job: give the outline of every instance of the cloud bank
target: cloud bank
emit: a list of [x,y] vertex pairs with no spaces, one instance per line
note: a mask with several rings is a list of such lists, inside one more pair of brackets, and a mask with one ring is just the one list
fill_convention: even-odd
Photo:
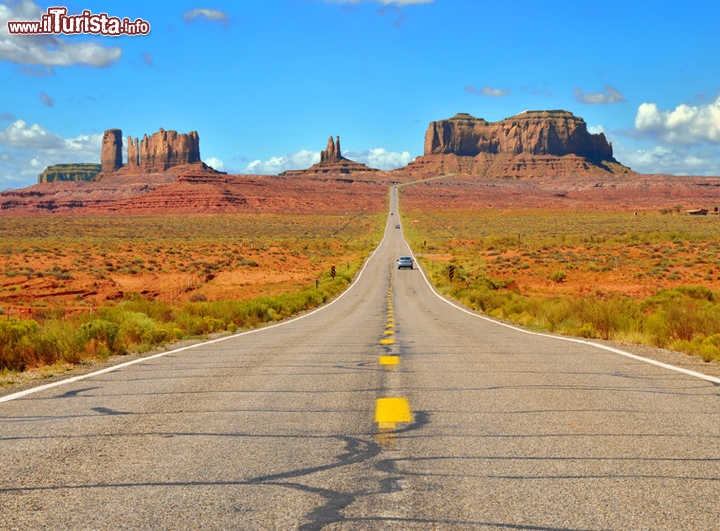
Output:
[[692,148],[676,146],[655,146],[645,149],[632,149],[614,144],[614,156],[622,163],[630,167],[635,171],[648,174],[663,174],[686,175],[713,176],[720,175],[720,149],[715,148],[702,150]]
[[[306,169],[320,161],[320,151],[301,150],[292,154],[281,156],[272,157],[266,160],[253,160],[240,172],[246,174],[264,174],[275,175],[287,170],[293,170]],[[392,152],[380,147],[363,151],[349,151],[343,152],[343,156],[352,160],[365,164],[370,167],[387,171],[405,166],[415,158],[408,151],[398,152]]]
[[301,150],[297,152],[289,155],[272,157],[264,161],[258,159],[249,163],[241,173],[250,174],[264,174],[275,175],[287,170],[305,169],[320,161],[320,151]]
[[95,67],[106,67],[118,60],[122,54],[121,48],[116,46],[106,47],[90,41],[74,43],[53,35],[10,35],[7,26],[7,21],[39,21],[45,12],[31,0],[23,0],[9,5],[0,4],[0,58],[17,64],[32,65],[41,65],[49,67],[79,65]]
[[661,111],[656,103],[644,103],[639,106],[635,119],[635,127],[638,132],[656,137],[665,142],[672,144],[689,146],[705,142],[713,144],[720,144],[720,96],[715,101],[706,105],[692,106],[685,104],[678,105],[674,110]]
[[215,157],[207,157],[203,162],[214,169],[218,171],[225,171],[225,167],[223,161]]
[[39,124],[29,124],[23,120],[16,120],[0,131],[0,190],[10,187],[28,186],[37,182],[37,175],[50,165],[62,163],[85,162],[99,162],[102,142],[102,134],[85,134],[70,138],[64,138],[49,131]]

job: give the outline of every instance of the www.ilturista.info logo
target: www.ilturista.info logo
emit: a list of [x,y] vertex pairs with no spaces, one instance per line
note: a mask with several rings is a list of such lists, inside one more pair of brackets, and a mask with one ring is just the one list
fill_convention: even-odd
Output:
[[47,9],[47,13],[42,15],[40,21],[8,21],[7,26],[10,34],[27,35],[54,34],[98,34],[107,36],[136,35],[147,35],[150,31],[150,24],[139,17],[133,21],[126,17],[122,19],[110,16],[106,13],[93,14],[88,10],[84,10],[80,15],[68,15],[66,7],[51,7]]

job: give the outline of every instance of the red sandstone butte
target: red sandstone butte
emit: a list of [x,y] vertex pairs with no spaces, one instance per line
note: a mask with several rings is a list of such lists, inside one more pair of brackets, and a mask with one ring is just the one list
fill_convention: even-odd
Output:
[[122,131],[119,129],[109,129],[104,132],[102,140],[101,156],[102,172],[109,172],[117,170],[122,167]]
[[425,135],[424,154],[402,170],[414,173],[467,173],[491,177],[508,177],[549,176],[573,174],[578,176],[634,173],[614,159],[612,147],[603,134],[590,134],[583,119],[563,110],[547,111],[530,111],[496,122],[489,122],[462,112],[446,120],[431,122]]
[[144,135],[141,141],[128,137],[128,168],[135,168],[148,173],[163,172],[174,166],[200,162],[199,135],[194,130],[187,134],[178,134],[175,130],[166,131],[160,128],[159,132],[150,136]]

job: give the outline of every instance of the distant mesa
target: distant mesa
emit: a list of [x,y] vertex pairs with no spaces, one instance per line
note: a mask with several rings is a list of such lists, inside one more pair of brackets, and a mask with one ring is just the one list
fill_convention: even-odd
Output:
[[342,156],[339,135],[335,141],[331,135],[328,141],[327,148],[321,152],[321,158],[320,162],[305,170],[289,170],[281,173],[282,176],[295,176],[325,174],[347,174],[365,172],[377,172],[381,170],[368,167],[364,164],[353,161]]
[[216,172],[200,160],[199,139],[198,133],[194,131],[186,134],[179,134],[173,130],[167,131],[161,128],[150,136],[144,135],[141,141],[128,136],[128,159],[127,164],[123,166],[122,155],[123,142],[121,129],[110,129],[105,131],[103,136],[101,157],[102,167],[102,177],[112,173],[136,174],[163,173],[177,166],[192,165],[192,169],[199,171]]
[[39,174],[38,179],[38,183],[58,182],[68,181],[83,182],[92,181],[101,171],[101,164],[91,163],[77,163],[73,164],[58,164],[47,167],[43,173]]
[[462,112],[446,120],[431,122],[425,135],[424,154],[406,167],[407,172],[420,171],[424,173],[447,172],[470,173],[495,177],[620,174],[633,172],[614,159],[611,143],[607,142],[603,133],[590,134],[583,119],[563,110],[547,110],[543,111],[528,111],[494,123]]

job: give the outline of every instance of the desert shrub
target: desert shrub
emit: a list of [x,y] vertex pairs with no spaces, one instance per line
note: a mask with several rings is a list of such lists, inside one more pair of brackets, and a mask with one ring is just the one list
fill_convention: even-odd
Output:
[[181,306],[172,305],[155,300],[148,300],[136,293],[130,293],[116,307],[100,307],[95,314],[81,314],[64,321],[62,314],[50,309],[43,310],[44,322],[42,326],[33,320],[0,319],[0,370],[21,371],[33,366],[61,361],[77,363],[87,358],[104,358],[110,355],[146,351],[156,345],[190,336],[199,336],[222,331],[234,332],[241,328],[248,328],[287,317],[304,310],[315,308],[344,289],[362,264],[359,259],[339,269],[335,279],[331,279],[328,271],[321,276],[320,288],[316,289],[314,284],[300,291],[241,301],[235,300],[212,301],[202,300],[191,301]]
[[154,320],[147,315],[141,312],[125,311],[120,314],[121,317],[117,334],[117,337],[120,342],[127,346],[142,344],[153,344],[161,342],[165,335],[164,330],[157,328]]
[[549,277],[550,280],[557,283],[561,283],[567,278],[567,274],[566,272],[561,270],[556,270],[558,271],[553,272]]
[[32,365],[35,358],[34,353],[33,344],[37,337],[39,329],[38,323],[33,320],[19,320],[15,318],[11,318],[10,320],[0,321],[0,369],[23,370]]
[[78,337],[86,342],[93,341],[102,344],[107,348],[108,352],[117,353],[120,351],[120,346],[117,341],[120,330],[120,326],[116,323],[101,319],[94,319],[92,321],[82,324],[77,332]]

